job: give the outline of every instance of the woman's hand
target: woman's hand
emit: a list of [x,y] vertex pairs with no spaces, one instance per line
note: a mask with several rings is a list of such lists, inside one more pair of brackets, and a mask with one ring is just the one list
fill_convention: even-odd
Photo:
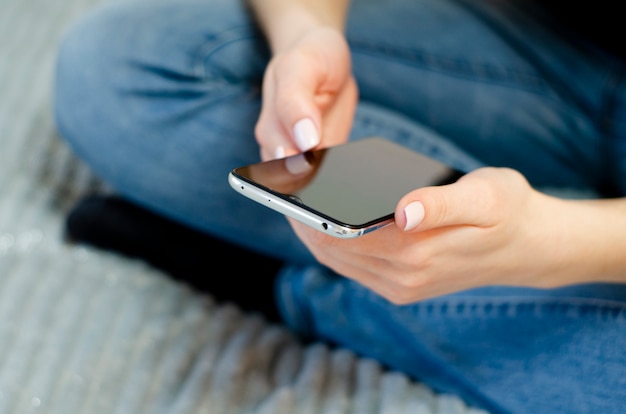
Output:
[[308,30],[286,48],[277,52],[269,64],[264,77],[262,111],[254,132],[261,149],[261,157],[266,160],[302,152],[319,145],[326,146],[335,145],[347,141],[356,106],[358,91],[351,71],[350,52],[346,41],[341,31],[328,27],[321,26]]
[[616,218],[624,225],[624,201],[611,206],[593,201],[567,201],[548,196],[532,189],[522,175],[513,170],[501,168],[482,168],[466,175],[454,184],[418,189],[408,194],[399,201],[395,214],[395,224],[373,232],[356,239],[344,240],[331,237],[290,219],[297,234],[320,262],[340,274],[358,281],[395,303],[402,304],[471,288],[489,285],[510,285],[540,287],[553,287],[584,281],[588,278],[606,276],[605,280],[624,278],[623,248],[626,243],[623,236],[613,240],[613,250],[603,242]]

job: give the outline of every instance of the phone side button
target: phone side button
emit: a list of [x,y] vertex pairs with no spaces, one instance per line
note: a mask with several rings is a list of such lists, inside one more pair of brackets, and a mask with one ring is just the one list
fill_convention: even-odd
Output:
[[298,197],[294,195],[288,194],[287,193],[287,197],[296,202],[300,204],[303,204],[302,200]]

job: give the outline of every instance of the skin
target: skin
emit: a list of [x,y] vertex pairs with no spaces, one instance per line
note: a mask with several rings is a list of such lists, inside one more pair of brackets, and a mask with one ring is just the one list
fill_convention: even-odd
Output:
[[[324,136],[323,147],[346,142],[352,124],[358,96],[357,86],[352,74],[349,49],[343,33],[345,15],[349,3],[345,0],[332,1],[304,0],[297,1],[283,0],[251,0],[250,4],[267,36],[273,55],[265,73],[263,87],[263,103],[260,117],[255,129],[255,134],[261,148],[261,157],[266,160],[307,150],[322,143],[320,137]],[[298,147],[294,140],[294,125],[302,119],[311,119],[317,131],[317,144],[309,147]]]
[[[290,219],[294,231],[320,262],[340,274],[357,281],[397,304],[404,304],[480,286],[501,285],[549,288],[588,282],[626,282],[626,199],[566,200],[548,196],[533,189],[519,172],[505,168],[483,168],[466,175],[455,184],[418,189],[407,194],[398,202],[395,213],[395,224],[356,239],[338,240]],[[336,0],[250,0],[251,5],[269,40],[273,53],[264,78],[263,107],[255,132],[263,159],[272,159],[278,154],[293,154],[310,148],[299,148],[293,127],[302,119],[312,119],[318,134],[317,146],[335,145],[347,141],[358,96],[357,88],[351,73],[349,50],[342,32],[348,2]],[[405,207],[414,202],[422,202],[424,217],[416,226],[408,228]]]

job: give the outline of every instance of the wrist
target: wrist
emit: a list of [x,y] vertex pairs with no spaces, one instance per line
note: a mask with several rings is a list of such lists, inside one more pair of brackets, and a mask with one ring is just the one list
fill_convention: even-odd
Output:
[[267,30],[266,33],[273,55],[279,54],[283,51],[287,50],[307,33],[311,31],[325,26],[324,22],[314,15],[304,11],[291,9],[284,12],[284,15],[274,23],[272,27]]
[[310,31],[319,28],[329,28],[343,33],[344,29],[347,6],[344,1],[336,0],[330,5],[318,0],[314,1],[251,0],[251,4],[263,31],[270,45],[273,54],[277,54],[287,49]]
[[626,283],[626,258],[623,253],[626,249],[626,234],[619,228],[624,216],[624,200],[573,200],[551,199],[553,204],[551,225],[544,228],[550,229],[545,235],[544,241],[552,245],[545,245],[546,250],[552,258],[545,258],[552,262],[551,275],[546,275],[550,281],[546,287],[555,287],[581,283],[615,282]]

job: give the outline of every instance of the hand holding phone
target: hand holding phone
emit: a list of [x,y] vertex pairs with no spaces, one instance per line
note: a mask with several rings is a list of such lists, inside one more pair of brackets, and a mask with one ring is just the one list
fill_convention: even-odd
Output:
[[233,189],[247,197],[279,212],[335,237],[344,238],[357,237],[392,223],[396,204],[408,192],[421,187],[446,184],[457,180],[463,173],[443,163],[383,138],[371,137],[328,148],[318,149],[288,157],[235,168],[229,174],[229,182]]

